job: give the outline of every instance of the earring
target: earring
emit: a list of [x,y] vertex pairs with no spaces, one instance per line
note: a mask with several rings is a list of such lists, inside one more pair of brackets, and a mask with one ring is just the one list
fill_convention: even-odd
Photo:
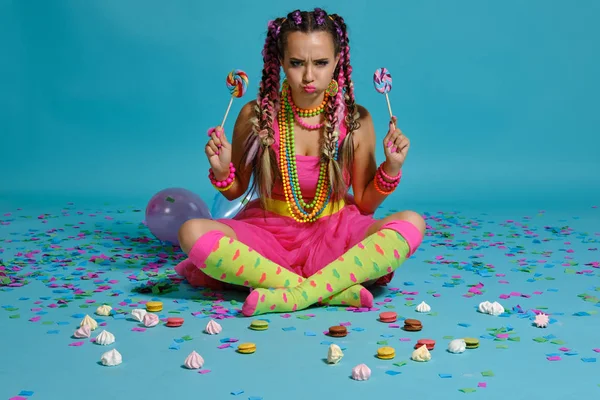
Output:
[[327,88],[326,93],[331,97],[335,96],[338,92],[339,89],[337,81],[332,79]]

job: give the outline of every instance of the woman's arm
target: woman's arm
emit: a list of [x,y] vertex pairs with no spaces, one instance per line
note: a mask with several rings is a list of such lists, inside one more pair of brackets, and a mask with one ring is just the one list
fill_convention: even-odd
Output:
[[252,172],[251,166],[239,165],[243,155],[245,141],[251,132],[252,128],[251,120],[254,116],[255,111],[254,108],[257,101],[253,100],[242,107],[235,123],[231,141],[232,155],[232,163],[236,169],[235,174],[235,179],[233,184],[228,190],[220,192],[229,200],[234,200],[242,196],[247,191]]
[[[378,166],[375,155],[376,143],[376,137],[372,118],[367,109],[358,105],[360,128],[354,132],[355,147],[352,178],[352,187],[356,204],[363,212],[372,214],[387,197],[387,195],[382,194],[377,191],[374,185],[374,179]],[[385,173],[391,176],[396,176],[400,171],[391,169],[385,162],[383,168]]]

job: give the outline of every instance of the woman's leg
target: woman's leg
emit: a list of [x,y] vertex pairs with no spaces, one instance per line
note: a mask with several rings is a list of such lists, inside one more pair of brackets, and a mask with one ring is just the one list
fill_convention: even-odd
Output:
[[[258,288],[283,288],[297,285],[303,282],[304,278],[280,266],[256,252],[242,242],[238,241],[234,231],[228,226],[213,220],[201,219],[193,219],[183,224],[179,232],[179,240],[182,250],[190,256],[175,267],[177,273],[186,277],[189,283],[195,286],[203,286],[220,290],[225,288],[224,282],[234,285]],[[337,296],[332,296],[323,303],[330,305],[343,305],[371,307],[373,302],[372,295],[359,284],[345,292]]]
[[422,240],[425,230],[425,221],[419,216],[410,215],[410,220],[396,220],[383,224],[380,229],[350,249],[342,256],[296,287],[271,290],[255,289],[248,297],[242,309],[243,314],[248,316],[271,312],[288,312],[306,308],[327,296],[336,295],[351,286],[372,280],[393,272],[397,268],[416,251]]

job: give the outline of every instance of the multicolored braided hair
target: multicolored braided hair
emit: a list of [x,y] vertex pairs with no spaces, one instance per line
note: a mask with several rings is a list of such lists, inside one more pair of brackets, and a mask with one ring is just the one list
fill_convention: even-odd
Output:
[[[298,31],[305,33],[324,31],[330,33],[333,40],[335,56],[341,55],[333,76],[337,80],[339,89],[336,96],[330,97],[325,107],[325,133],[320,141],[321,160],[327,163],[329,180],[332,190],[332,202],[343,198],[348,190],[344,177],[350,176],[354,155],[353,133],[359,128],[359,116],[354,96],[354,91],[351,74],[350,51],[347,27],[342,17],[335,14],[328,15],[323,9],[316,8],[312,11],[295,10],[284,17],[270,21],[262,54],[264,63],[255,110],[255,116],[252,121],[253,128],[247,142],[243,162],[252,165],[254,179],[252,191],[256,189],[263,203],[270,197],[274,181],[280,178],[278,163],[272,145],[274,141],[273,123],[277,117],[277,113],[281,105],[280,92],[281,68],[280,60],[283,60],[289,34]],[[346,125],[347,133],[336,161],[336,155],[339,136],[339,126],[343,121]]]

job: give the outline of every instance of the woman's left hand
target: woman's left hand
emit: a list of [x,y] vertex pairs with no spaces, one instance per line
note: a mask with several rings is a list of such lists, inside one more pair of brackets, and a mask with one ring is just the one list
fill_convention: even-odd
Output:
[[401,130],[396,127],[397,119],[394,115],[390,122],[388,132],[384,139],[384,151],[388,167],[394,171],[400,171],[405,161],[410,145],[409,139],[403,134]]

